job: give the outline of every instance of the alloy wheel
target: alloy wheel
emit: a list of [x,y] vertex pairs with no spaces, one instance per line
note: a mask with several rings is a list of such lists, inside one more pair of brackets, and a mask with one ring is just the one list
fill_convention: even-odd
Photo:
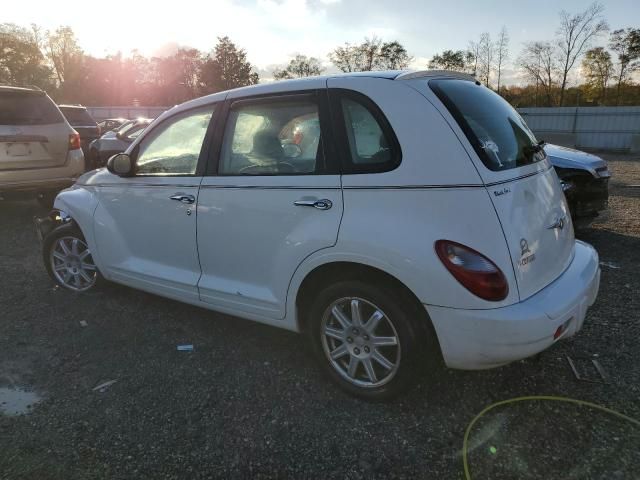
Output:
[[389,382],[397,373],[400,363],[401,351],[399,337],[393,323],[381,309],[367,300],[355,297],[337,299],[326,310],[322,319],[321,328],[323,349],[327,358],[335,370],[347,381],[359,387],[379,387]]
[[51,269],[57,281],[63,286],[75,291],[84,291],[89,289],[95,284],[97,277],[97,268],[93,261],[90,250],[84,241],[76,237],[70,236],[65,236],[56,239],[51,248],[50,255]]

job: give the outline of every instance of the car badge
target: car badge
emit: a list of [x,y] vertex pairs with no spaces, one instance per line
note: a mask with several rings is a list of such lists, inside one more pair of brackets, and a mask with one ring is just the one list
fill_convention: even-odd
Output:
[[547,229],[557,229],[562,230],[564,227],[566,223],[566,217],[567,216],[563,215],[559,217],[553,222],[553,223],[548,226],[547,225]]
[[520,240],[521,256],[523,256],[528,253],[531,253],[528,245],[528,241],[524,238],[523,238]]

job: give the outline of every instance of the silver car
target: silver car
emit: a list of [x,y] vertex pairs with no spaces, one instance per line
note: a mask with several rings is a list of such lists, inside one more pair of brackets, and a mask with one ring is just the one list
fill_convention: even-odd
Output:
[[45,92],[35,88],[24,88],[5,86],[0,86],[0,199],[27,197],[35,197],[44,203],[51,203],[57,192],[73,184],[78,176],[84,172],[84,157],[81,147],[80,136],[69,124],[58,108]]

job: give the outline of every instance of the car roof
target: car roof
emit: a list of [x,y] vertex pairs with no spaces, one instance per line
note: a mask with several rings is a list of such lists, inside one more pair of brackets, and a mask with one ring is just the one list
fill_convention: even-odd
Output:
[[402,70],[388,70],[382,71],[350,72],[292,79],[247,86],[215,93],[188,101],[170,109],[172,114],[193,108],[204,106],[217,101],[221,101],[231,94],[232,98],[245,96],[267,94],[309,89],[320,88],[320,85],[329,79],[338,78],[377,78],[391,80],[409,80],[419,78],[454,78],[475,81],[473,76],[465,73],[443,70],[426,70],[422,71]]
[[22,87],[6,85],[0,85],[0,92],[6,92],[21,93],[33,95],[39,95],[37,96],[45,95],[45,92],[40,89],[36,87],[33,88],[29,87]]

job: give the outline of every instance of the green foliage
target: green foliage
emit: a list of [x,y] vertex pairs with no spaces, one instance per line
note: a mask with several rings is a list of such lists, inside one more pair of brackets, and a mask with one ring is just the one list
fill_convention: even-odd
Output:
[[454,50],[446,50],[439,54],[434,55],[429,63],[429,69],[436,69],[458,71],[462,72],[465,71],[466,61],[465,63],[466,52],[462,50],[452,51]]
[[46,64],[39,44],[38,29],[29,30],[14,24],[5,23],[0,25],[0,84],[25,85],[33,85],[45,89],[49,89],[53,86],[52,71]]
[[257,84],[259,80],[258,74],[253,71],[253,66],[247,61],[245,50],[237,47],[227,36],[218,38],[218,42],[213,52],[207,56],[202,64],[200,71],[200,82],[204,93],[210,93],[250,85]]
[[602,47],[596,47],[586,52],[582,62],[582,68],[583,74],[586,80],[586,84],[591,90],[596,91],[602,101],[604,101],[608,84],[613,74],[613,65],[610,53]]
[[343,72],[374,71],[374,70],[403,69],[407,68],[413,57],[409,56],[405,48],[398,41],[384,42],[376,36],[369,38],[365,38],[364,42],[358,45],[354,45],[346,43],[330,52],[329,57],[333,64]]
[[321,75],[324,70],[320,62],[317,58],[304,56],[299,54],[292,58],[286,68],[279,70],[273,71],[274,79],[277,80],[300,78]]

